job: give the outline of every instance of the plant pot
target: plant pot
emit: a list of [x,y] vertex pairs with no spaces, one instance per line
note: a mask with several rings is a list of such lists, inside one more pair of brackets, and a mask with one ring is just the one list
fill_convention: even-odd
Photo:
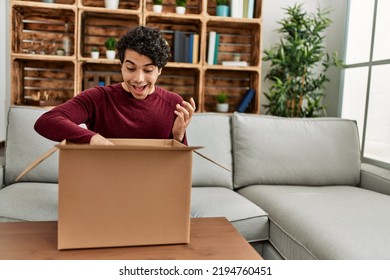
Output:
[[98,59],[100,54],[99,52],[94,51],[92,52],[91,53],[91,58],[96,59]]
[[221,16],[228,17],[229,15],[229,6],[225,5],[218,5],[216,8],[216,16]]
[[119,5],[119,0],[105,0],[105,7],[109,9],[118,9]]
[[56,55],[59,55],[64,56],[65,55],[65,51],[62,49],[57,49],[56,51]]
[[176,6],[176,13],[179,14],[185,14],[186,10],[186,7],[180,6]]
[[47,3],[55,3],[55,0],[42,0],[42,2]]
[[228,112],[229,108],[229,104],[227,103],[218,103],[217,102],[216,107],[217,112]]
[[161,5],[153,5],[153,12],[160,13],[162,12],[163,6]]
[[106,58],[109,59],[115,59],[116,55],[116,51],[114,50],[106,50]]

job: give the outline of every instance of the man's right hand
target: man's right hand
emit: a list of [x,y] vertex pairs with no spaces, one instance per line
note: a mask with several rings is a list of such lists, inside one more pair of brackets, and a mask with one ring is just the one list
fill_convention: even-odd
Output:
[[113,143],[99,134],[95,134],[97,135],[94,135],[91,139],[89,144],[92,145],[114,145]]

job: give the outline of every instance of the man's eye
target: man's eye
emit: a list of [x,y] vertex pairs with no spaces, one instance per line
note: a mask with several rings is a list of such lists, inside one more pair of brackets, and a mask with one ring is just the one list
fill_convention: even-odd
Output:
[[133,68],[127,68],[127,70],[131,72],[135,71],[135,69]]
[[153,69],[145,69],[144,72],[149,73],[153,72]]

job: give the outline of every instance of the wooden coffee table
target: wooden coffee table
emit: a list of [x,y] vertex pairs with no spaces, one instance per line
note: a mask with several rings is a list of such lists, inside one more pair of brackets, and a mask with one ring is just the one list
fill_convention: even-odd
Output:
[[199,260],[203,259],[226,260],[253,260],[262,258],[229,222],[226,218],[191,218],[190,244],[146,246],[111,248],[64,250],[61,251],[57,250],[57,222],[8,222],[0,223],[0,259],[16,260],[27,259],[37,259],[42,260],[47,259],[96,260],[100,259],[107,260],[133,259],[142,260],[171,260],[175,259],[184,260]]

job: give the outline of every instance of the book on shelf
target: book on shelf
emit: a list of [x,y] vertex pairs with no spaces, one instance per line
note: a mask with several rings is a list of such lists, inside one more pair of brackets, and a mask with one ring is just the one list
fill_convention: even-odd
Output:
[[222,65],[225,66],[247,66],[249,65],[247,61],[222,61]]
[[199,34],[193,34],[193,38],[192,42],[193,47],[192,48],[192,63],[198,63],[199,59]]
[[192,32],[185,32],[177,30],[174,33],[173,46],[174,44],[173,53],[173,62],[198,63],[199,45],[199,35]]
[[254,12],[255,0],[231,0],[230,3],[231,17],[236,18],[253,18],[254,16]]
[[243,0],[230,0],[230,5],[231,17],[236,18],[243,18],[243,14],[244,2]]
[[248,18],[252,19],[254,16],[254,12],[255,0],[248,0],[247,12],[246,15],[247,13],[247,18]]
[[208,46],[207,63],[211,65],[215,64],[214,63],[215,49],[216,36],[216,32],[214,31],[210,31],[209,34]]
[[239,112],[244,113],[248,108],[256,93],[254,89],[248,89],[246,93],[245,94],[237,107],[236,111]]
[[213,64],[216,65],[218,64],[218,58],[219,46],[220,34],[218,33],[216,33],[215,42],[214,55],[214,59]]
[[174,32],[174,36],[173,40],[174,42],[173,57],[173,61],[176,62],[182,62],[183,58],[183,36],[183,32],[178,30],[175,30]]

